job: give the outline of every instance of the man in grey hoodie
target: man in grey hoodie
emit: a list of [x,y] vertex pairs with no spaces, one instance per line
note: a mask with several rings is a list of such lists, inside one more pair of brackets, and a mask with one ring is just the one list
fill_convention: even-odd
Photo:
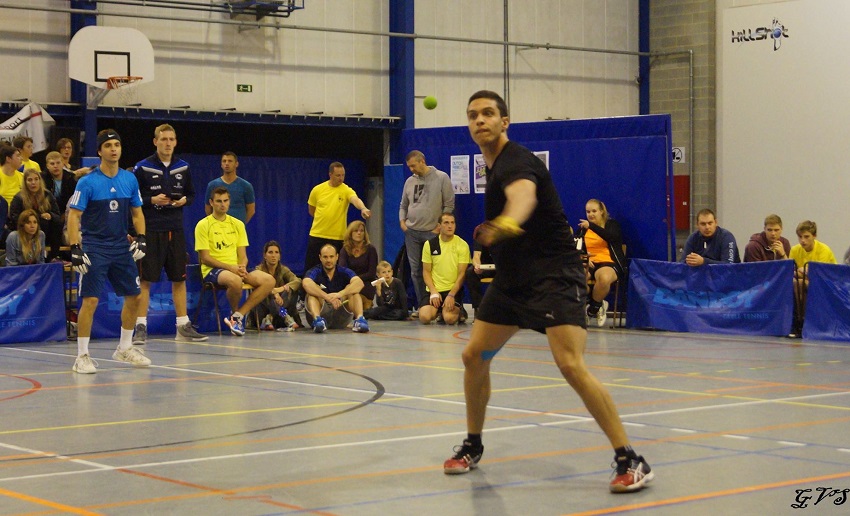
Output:
[[423,280],[421,259],[424,243],[439,233],[439,218],[444,213],[453,213],[455,204],[454,194],[450,178],[446,173],[426,164],[425,157],[421,151],[413,150],[406,157],[406,163],[413,175],[407,179],[404,185],[399,211],[399,220],[400,226],[405,235],[405,244],[418,304],[420,307],[429,304],[429,296]]

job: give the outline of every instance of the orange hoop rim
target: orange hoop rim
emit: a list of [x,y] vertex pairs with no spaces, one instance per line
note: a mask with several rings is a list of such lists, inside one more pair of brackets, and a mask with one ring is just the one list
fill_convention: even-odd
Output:
[[107,88],[105,89],[117,89],[140,81],[144,78],[140,76],[114,76],[107,78],[106,82]]

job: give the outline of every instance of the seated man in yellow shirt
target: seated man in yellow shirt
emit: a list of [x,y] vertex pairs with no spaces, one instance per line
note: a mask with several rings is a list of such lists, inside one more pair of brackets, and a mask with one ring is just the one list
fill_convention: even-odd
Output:
[[[230,194],[224,186],[215,188],[209,201],[212,207],[212,213],[199,221],[195,229],[195,249],[198,253],[201,266],[201,274],[204,282],[211,282],[226,287],[226,295],[232,310],[232,316],[224,318],[224,322],[230,329],[232,334],[238,336],[244,335],[244,315],[270,295],[275,285],[275,278],[267,273],[259,270],[247,271],[248,260],[246,251],[248,240],[243,222],[227,214],[230,202]],[[253,290],[244,303],[239,306],[242,295],[243,284],[251,285]]]
[[461,295],[467,266],[470,262],[469,244],[455,234],[456,220],[454,214],[444,213],[439,217],[440,227],[440,235],[424,243],[422,255],[423,278],[430,296],[428,304],[419,308],[419,321],[427,325],[441,313],[443,321],[449,325],[465,321],[466,315],[461,302],[455,298]]
[[817,224],[813,221],[806,220],[798,224],[796,231],[799,240],[799,244],[793,246],[790,251],[790,258],[795,261],[796,269],[794,279],[795,303],[795,322],[789,337],[798,338],[802,337],[802,329],[805,312],[804,300],[808,285],[808,280],[806,276],[808,262],[837,263],[835,256],[827,245],[817,240]]

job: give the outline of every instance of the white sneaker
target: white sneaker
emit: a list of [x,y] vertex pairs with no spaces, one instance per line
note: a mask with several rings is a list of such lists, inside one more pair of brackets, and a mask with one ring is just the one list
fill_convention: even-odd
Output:
[[132,347],[124,352],[117,348],[111,357],[116,360],[128,363],[136,367],[146,367],[151,365],[151,360],[145,356],[143,351],[138,348]]
[[81,374],[93,374],[97,372],[96,366],[98,365],[97,362],[90,358],[89,354],[85,354],[77,357],[71,371]]
[[602,305],[597,313],[597,327],[603,327],[607,319],[607,311],[609,304],[606,300],[602,300]]

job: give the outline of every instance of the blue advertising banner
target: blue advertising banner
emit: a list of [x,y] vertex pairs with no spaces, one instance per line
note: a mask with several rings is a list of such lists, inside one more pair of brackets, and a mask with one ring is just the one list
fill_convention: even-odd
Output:
[[672,331],[687,332],[785,336],[791,328],[793,311],[793,279],[794,265],[791,260],[752,263],[708,265],[693,267],[680,263],[636,259],[631,261],[629,274],[627,326],[631,328],[653,328]]
[[0,268],[0,343],[10,343],[56,341],[66,341],[66,327],[63,282],[63,265],[58,263],[24,266],[4,267]]
[[[172,287],[163,271],[159,282],[152,284],[148,320],[148,335],[158,335],[174,336],[176,315],[173,304]],[[187,268],[187,310],[191,321],[196,324],[201,333],[214,332],[218,329],[213,302],[213,293],[209,291],[204,293],[203,313],[197,314],[201,297],[201,289],[200,264],[189,264]],[[120,334],[120,316],[123,305],[123,298],[116,295],[111,289],[101,294],[92,327],[92,338],[118,338]],[[219,292],[216,299],[222,317],[230,315],[231,310],[224,292]]]
[[[176,331],[175,324],[176,315],[173,303],[172,286],[163,271],[159,282],[152,283],[148,319],[148,335],[174,335]],[[120,334],[120,317],[123,306],[123,298],[116,295],[111,289],[101,294],[92,327],[92,338],[118,338]],[[201,287],[199,265],[188,265],[187,270],[187,308],[189,316],[192,320],[198,305]]]
[[810,262],[808,268],[809,287],[808,288],[803,336],[806,339],[841,341],[850,342],[850,268],[846,265],[841,265]]

